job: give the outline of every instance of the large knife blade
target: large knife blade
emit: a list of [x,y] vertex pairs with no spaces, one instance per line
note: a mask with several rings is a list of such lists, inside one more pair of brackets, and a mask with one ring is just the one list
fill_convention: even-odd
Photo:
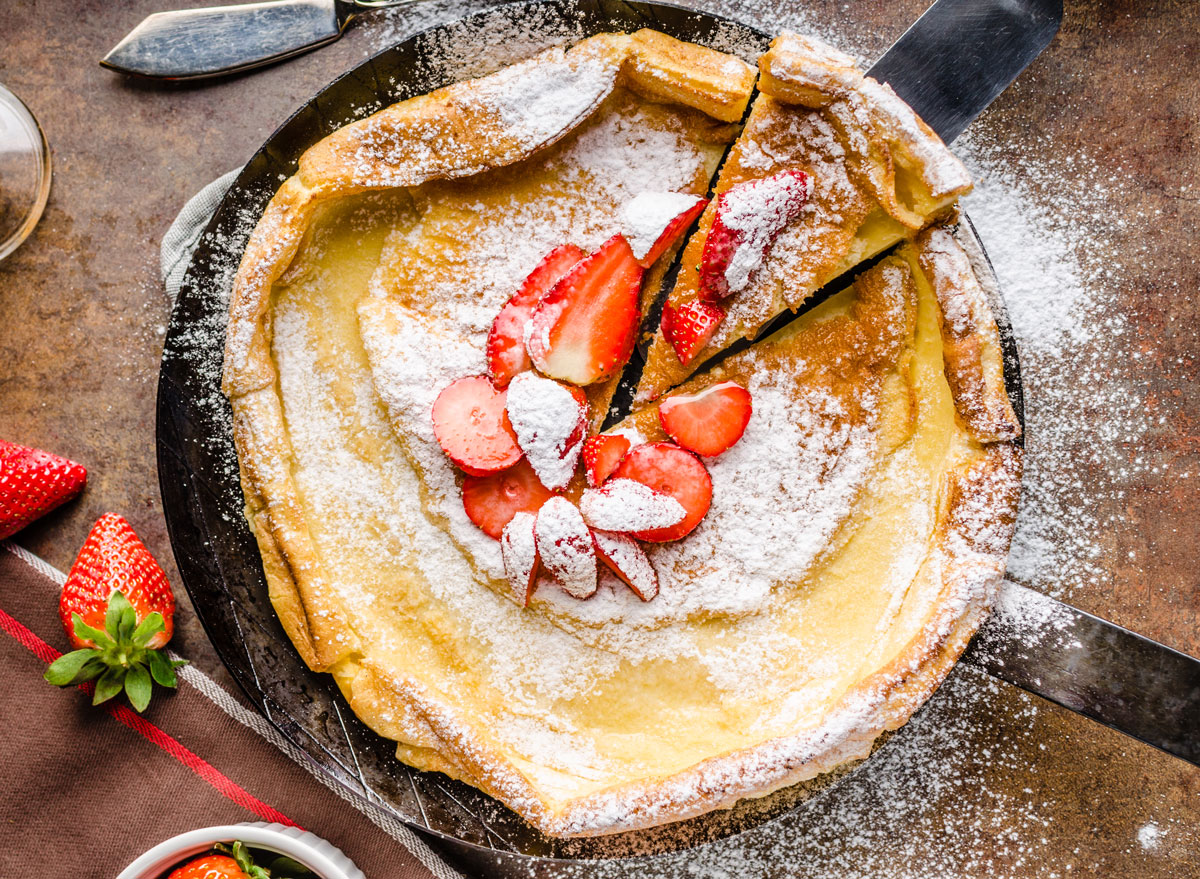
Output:
[[386,6],[415,0],[273,0],[262,2],[156,13],[146,18],[101,60],[101,65],[126,74],[170,80],[198,79],[219,76],[267,65],[318,47],[338,39],[351,19],[363,8]]
[[888,83],[947,144],[953,141],[1048,45],[1062,22],[1063,0],[937,0],[868,71],[872,77]]
[[1200,766],[1200,661],[1135,633],[1022,586],[1007,581],[1002,584],[994,609],[963,656],[963,660],[990,674],[1187,761]]

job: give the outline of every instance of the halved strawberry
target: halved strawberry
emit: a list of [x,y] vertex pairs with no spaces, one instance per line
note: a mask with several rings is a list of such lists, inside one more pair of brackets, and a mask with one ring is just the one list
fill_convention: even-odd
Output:
[[707,200],[701,197],[678,192],[643,192],[636,196],[622,207],[620,217],[623,232],[639,265],[647,269],[678,239],[707,205]]
[[531,371],[515,376],[508,389],[506,409],[509,421],[516,434],[518,443],[543,484],[552,489],[560,489],[566,486],[574,474],[586,431],[588,407],[586,395],[581,389],[567,386]]
[[542,563],[567,593],[578,599],[588,599],[597,590],[597,575],[594,543],[589,530],[576,506],[564,497],[552,497],[538,511],[535,527],[537,553]]
[[788,168],[769,177],[742,182],[718,195],[716,214],[702,253],[700,271],[700,296],[709,301],[717,301],[744,288],[755,270],[760,266],[775,238],[800,214],[811,192],[811,180],[803,171]]
[[52,510],[72,499],[82,491],[87,479],[86,469],[82,465],[48,452],[0,440],[0,539],[5,539]]
[[497,540],[501,538],[505,527],[518,512],[536,513],[553,494],[540,481],[527,460],[522,459],[515,465],[503,471],[485,476],[468,476],[463,480],[462,492],[464,508],[468,517],[483,531]]
[[592,488],[603,484],[609,477],[631,445],[629,438],[619,434],[599,435],[590,437],[583,443],[582,456],[588,483]]
[[589,385],[608,377],[624,365],[632,352],[639,320],[638,299],[643,272],[624,237],[618,234],[572,268],[544,297],[531,317],[526,345],[533,364],[545,375],[581,386]]
[[679,524],[687,516],[684,507],[674,498],[667,494],[659,492],[640,482],[626,478],[614,478],[599,488],[586,489],[580,498],[579,507],[585,521],[590,527],[612,532],[639,533],[647,530],[667,528]]
[[532,313],[542,298],[569,269],[585,257],[585,253],[574,244],[564,244],[554,249],[537,265],[494,320],[487,340],[486,353],[489,374],[497,387],[504,388],[514,376],[532,368],[524,343],[526,325]]
[[693,395],[678,395],[663,400],[659,407],[659,418],[667,433],[683,448],[708,457],[721,454],[741,439],[752,414],[751,394],[744,388],[733,382],[721,382]]
[[487,376],[474,376],[457,380],[442,390],[431,409],[435,436],[448,457],[467,474],[480,476],[511,468],[523,455],[505,412],[506,392],[495,388]]
[[685,508],[686,516],[682,521],[671,527],[633,532],[632,537],[651,542],[665,542],[680,539],[692,531],[705,516],[711,504],[712,482],[705,465],[694,455],[671,442],[658,442],[638,446],[627,453],[613,474],[613,479],[631,479],[674,498]]
[[649,601],[657,596],[659,589],[657,574],[645,552],[635,540],[624,534],[592,530],[597,556],[643,601]]
[[535,590],[539,568],[539,559],[536,547],[535,532],[536,515],[526,512],[517,512],[504,528],[500,539],[503,565],[515,600],[523,606],[527,606]]
[[718,306],[702,300],[693,300],[675,309],[669,302],[664,306],[661,324],[664,336],[672,346],[681,363],[686,366],[708,342],[725,316],[724,310]]

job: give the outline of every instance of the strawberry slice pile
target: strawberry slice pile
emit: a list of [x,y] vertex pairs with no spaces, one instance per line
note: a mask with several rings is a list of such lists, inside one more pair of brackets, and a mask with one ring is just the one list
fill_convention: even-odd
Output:
[[[467,518],[498,542],[511,597],[523,607],[529,604],[544,572],[570,595],[582,601],[597,593],[601,564],[643,601],[653,600],[659,593],[658,577],[642,544],[684,539],[704,519],[712,502],[712,481],[702,458],[721,454],[740,439],[751,417],[750,393],[729,381],[689,396],[669,398],[660,403],[660,420],[673,441],[637,444],[620,434],[587,436],[589,405],[585,389],[616,374],[630,358],[638,331],[640,290],[644,270],[670,249],[704,209],[706,200],[676,193],[646,193],[626,205],[621,217],[625,229],[588,255],[570,243],[554,248],[534,269],[493,321],[486,345],[486,373],[456,380],[440,392],[431,410],[434,435],[450,461],[462,471],[462,499]],[[664,313],[664,332],[690,359],[706,342],[725,315],[720,305],[703,299]],[[788,207],[780,215],[790,219],[797,177],[769,191]],[[762,232],[753,232],[732,247],[762,247]],[[581,460],[586,479],[577,479]]]
[[811,193],[812,185],[809,176],[800,170],[787,169],[768,177],[739,183],[717,196],[715,214],[703,248],[699,270],[699,299],[664,310],[662,325],[664,336],[674,349],[681,363],[686,366],[707,343],[726,315],[725,299],[746,287],[755,271],[760,267],[777,236],[802,213]]

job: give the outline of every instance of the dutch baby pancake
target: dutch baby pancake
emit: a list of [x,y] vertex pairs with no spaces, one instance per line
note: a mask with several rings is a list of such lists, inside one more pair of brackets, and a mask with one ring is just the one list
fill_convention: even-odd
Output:
[[[307,665],[333,675],[353,710],[410,764],[478,786],[550,836],[597,835],[673,822],[770,792],[866,755],[879,734],[902,725],[938,685],[976,628],[1002,571],[1014,520],[1020,471],[1019,427],[1006,394],[996,326],[970,257],[956,237],[952,203],[970,182],[942,144],[888,89],[863,77],[846,57],[811,39],[784,34],[755,69],[732,55],[645,31],[600,35],[398,104],[345,127],[309,149],[257,223],[234,284],[224,369],[249,523],[259,543],[273,607]],[[659,294],[669,295],[635,411],[601,434],[614,388]],[[706,365],[724,349],[841,276],[842,289],[769,337]],[[685,307],[701,300],[723,313],[706,338]],[[661,290],[677,254],[683,259],[674,290]],[[679,339],[691,339],[686,365],[677,355]]]

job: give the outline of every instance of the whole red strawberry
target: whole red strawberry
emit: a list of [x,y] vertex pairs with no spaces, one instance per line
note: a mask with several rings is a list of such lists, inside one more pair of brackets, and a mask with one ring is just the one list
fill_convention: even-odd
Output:
[[234,858],[223,854],[208,854],[195,859],[179,867],[170,873],[167,879],[244,879],[247,875],[238,864]]
[[57,659],[45,672],[46,680],[59,686],[67,686],[98,678],[93,704],[100,704],[125,690],[133,707],[140,712],[149,704],[153,680],[166,687],[176,687],[175,667],[185,663],[171,660],[158,650],[168,642],[173,633],[174,595],[163,571],[123,517],[108,512],[93,527],[67,577],[60,600],[60,617],[69,640],[78,649]]
[[313,875],[291,859],[279,859],[284,862],[278,869],[274,864],[269,870],[255,864],[244,843],[238,841],[229,846],[217,842],[213,847],[215,851],[192,860],[177,868],[168,875],[167,879],[270,879],[274,876],[282,879],[299,874],[309,876]]
[[7,538],[50,511],[78,495],[86,483],[86,471],[83,466],[54,454],[5,441],[0,440],[0,539]]

